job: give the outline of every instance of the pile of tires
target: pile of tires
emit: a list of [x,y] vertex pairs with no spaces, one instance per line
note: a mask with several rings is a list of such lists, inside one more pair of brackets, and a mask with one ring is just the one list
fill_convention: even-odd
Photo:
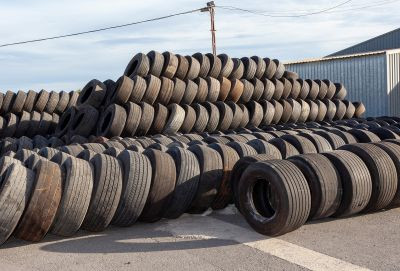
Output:
[[21,91],[16,92],[8,91],[4,94],[0,92],[0,138],[13,137],[18,138],[24,136],[33,137],[37,135],[50,135],[54,133],[59,121],[60,115],[70,108],[75,106],[79,95],[77,91],[65,92],[63,91],[59,92],[42,90],[38,93],[31,90],[27,92]]

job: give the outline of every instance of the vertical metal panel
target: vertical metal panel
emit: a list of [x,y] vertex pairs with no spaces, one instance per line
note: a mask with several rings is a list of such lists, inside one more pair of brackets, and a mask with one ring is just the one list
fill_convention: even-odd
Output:
[[400,116],[400,53],[387,53],[387,70],[388,72],[387,77],[388,82],[387,91],[389,99],[390,115]]
[[[390,104],[393,109],[395,103],[398,109],[396,114],[400,114],[400,105],[399,67],[397,63],[397,87],[390,88],[396,90],[389,95],[386,72],[386,53],[378,53],[380,54],[367,55],[352,57],[340,58],[300,63],[289,64],[285,65],[286,69],[292,71],[297,72],[301,78],[308,79],[328,79],[334,82],[339,82],[344,84],[348,92],[347,100],[354,101],[359,101],[363,102],[366,108],[366,117],[371,116],[379,116],[388,115],[393,112],[389,111],[389,96],[393,95],[394,100]],[[397,61],[398,60],[399,53],[397,53]]]
[[400,28],[395,30],[394,30],[366,41],[363,42],[329,55],[329,57],[333,56],[337,56],[362,53],[376,51],[380,51],[400,48]]

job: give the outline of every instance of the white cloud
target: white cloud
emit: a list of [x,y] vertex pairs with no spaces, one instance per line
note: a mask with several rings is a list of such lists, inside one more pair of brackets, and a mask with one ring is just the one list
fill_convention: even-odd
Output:
[[[137,52],[146,52],[153,49],[160,51],[169,50],[177,53],[186,54],[210,51],[209,15],[205,13],[196,13],[154,22],[86,35],[45,42],[0,48],[0,89],[45,89],[65,90],[82,88],[85,83],[94,77],[103,80],[110,78],[116,80],[121,74],[131,57]],[[217,9],[216,18],[218,51],[239,57],[257,55],[289,60],[323,56],[398,27],[396,11],[400,8],[400,2],[395,2],[389,5],[350,12],[336,12],[301,18],[269,18],[240,12]],[[45,0],[33,1],[10,1],[0,0],[0,31],[1,43],[12,42],[87,30],[136,21],[197,8],[204,6],[206,1],[193,0],[163,1],[158,0],[136,1],[121,0],[117,1],[93,0],[85,1],[71,0],[66,2]],[[314,11],[337,4],[337,1],[297,1],[293,0],[271,1],[216,0],[216,5],[231,5],[249,9],[262,10],[275,14]],[[350,4],[339,9],[346,9],[372,3],[366,0],[355,0]]]

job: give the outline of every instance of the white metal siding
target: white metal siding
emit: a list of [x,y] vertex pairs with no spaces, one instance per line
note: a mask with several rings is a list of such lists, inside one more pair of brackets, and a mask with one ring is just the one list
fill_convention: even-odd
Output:
[[388,72],[388,85],[387,90],[389,99],[390,115],[400,116],[400,53],[387,54]]

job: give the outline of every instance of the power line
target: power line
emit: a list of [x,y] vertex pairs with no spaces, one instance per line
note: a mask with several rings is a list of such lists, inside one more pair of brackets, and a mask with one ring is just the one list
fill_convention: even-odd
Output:
[[130,26],[144,23],[161,20],[169,18],[201,11],[204,8],[199,8],[201,9],[196,9],[188,11],[172,14],[160,17],[149,19],[144,20],[130,23],[113,26],[102,28],[75,33],[60,35],[58,36],[48,37],[36,39],[5,44],[1,44],[0,47],[4,47],[24,44],[44,41],[58,39],[62,38],[75,36],[104,31],[112,29],[120,28]]
[[218,8],[230,10],[236,10],[250,13],[262,16],[269,17],[279,18],[298,17],[302,17],[320,14],[324,13],[337,8],[346,4],[352,1],[353,0],[348,0],[332,7],[327,8],[322,10],[302,14],[292,15],[278,15],[266,14],[262,12],[259,12],[241,8],[236,7],[232,6],[215,6]]

